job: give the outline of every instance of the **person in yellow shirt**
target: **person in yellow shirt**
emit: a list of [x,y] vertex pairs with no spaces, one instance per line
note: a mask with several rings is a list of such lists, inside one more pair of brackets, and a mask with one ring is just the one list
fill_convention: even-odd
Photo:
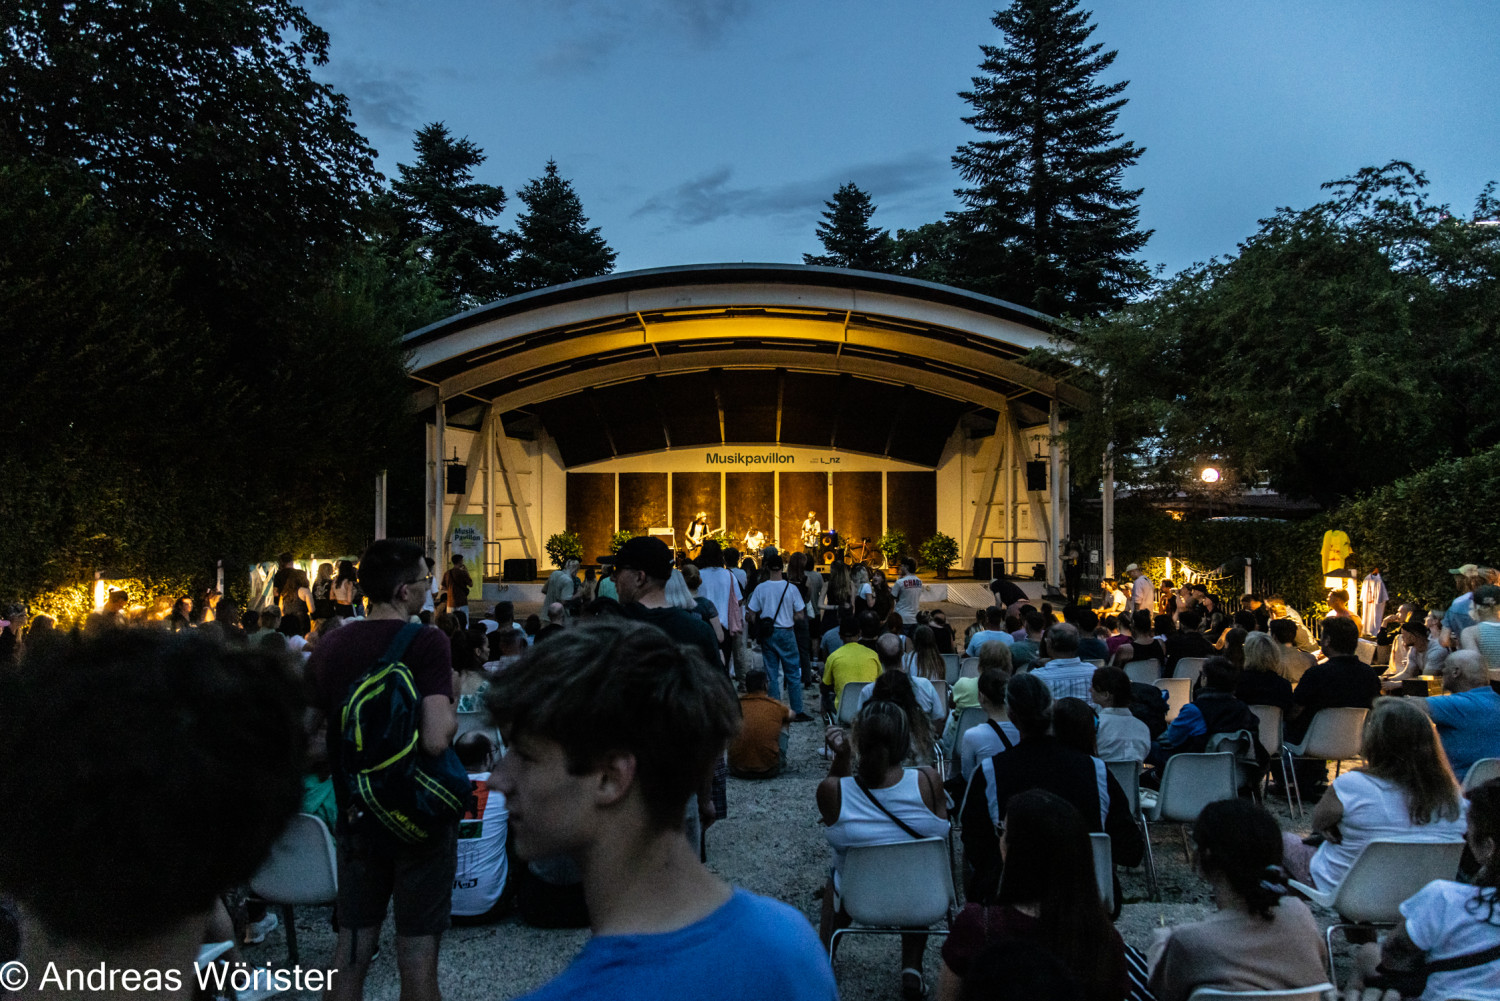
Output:
[[857,621],[853,616],[846,616],[840,619],[839,632],[842,643],[827,659],[822,680],[824,685],[831,687],[834,700],[835,713],[840,710],[845,685],[856,682],[867,683],[876,680],[881,672],[879,659],[874,650],[858,642],[860,631]]

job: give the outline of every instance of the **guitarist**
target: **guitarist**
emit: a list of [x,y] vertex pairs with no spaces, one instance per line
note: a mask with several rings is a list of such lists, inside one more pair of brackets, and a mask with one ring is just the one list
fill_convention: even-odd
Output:
[[706,512],[699,511],[686,531],[685,537],[688,560],[696,560],[701,550],[703,543],[709,535]]
[[815,511],[808,511],[806,520],[802,523],[800,535],[804,551],[807,557],[808,566],[816,566],[818,551],[819,541],[822,530]]

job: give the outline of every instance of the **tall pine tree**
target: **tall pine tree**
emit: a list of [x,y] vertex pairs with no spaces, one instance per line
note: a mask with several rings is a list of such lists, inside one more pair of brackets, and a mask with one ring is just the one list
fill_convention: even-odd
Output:
[[805,264],[874,271],[889,271],[893,269],[895,253],[894,243],[888,231],[874,227],[869,223],[876,207],[867,194],[850,181],[839,188],[831,201],[825,202],[826,210],[822,214],[823,221],[818,224],[816,234],[825,251],[822,255],[803,254]]
[[617,255],[601,236],[599,227],[589,227],[579,199],[569,180],[559,177],[555,161],[549,159],[543,176],[529,181],[517,194],[528,210],[519,216],[511,237],[516,253],[511,269],[512,291],[516,293],[610,273]]
[[961,147],[952,161],[970,187],[957,192],[967,207],[954,215],[965,232],[961,256],[967,284],[977,290],[1052,314],[1096,315],[1121,306],[1149,283],[1149,271],[1136,256],[1151,234],[1138,228],[1138,190],[1124,189],[1121,175],[1145,152],[1114,130],[1127,81],[1101,85],[1097,80],[1118,54],[1088,41],[1095,28],[1077,0],[1015,0],[991,19],[1005,38],[1002,46],[983,45],[982,76],[973,77],[973,90],[960,94],[976,111],[964,120],[984,136]]
[[456,310],[492,301],[505,293],[508,249],[500,228],[487,222],[502,212],[507,197],[500,186],[474,182],[473,171],[487,160],[483,150],[466,138],[454,138],[443,122],[435,122],[418,129],[413,143],[417,156],[415,165],[398,164],[399,176],[383,205],[395,221],[395,232],[385,240],[387,256],[398,266],[415,258],[419,266],[445,294]]

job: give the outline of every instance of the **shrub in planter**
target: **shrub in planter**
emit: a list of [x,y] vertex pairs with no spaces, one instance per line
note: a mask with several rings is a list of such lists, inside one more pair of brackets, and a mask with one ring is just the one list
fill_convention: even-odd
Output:
[[610,543],[610,554],[617,554],[622,546],[631,539],[639,535],[632,530],[622,529],[612,535]]
[[885,557],[887,565],[895,566],[910,553],[910,543],[905,533],[899,530],[885,533],[877,542],[877,547]]
[[582,560],[582,543],[576,532],[568,531],[552,535],[546,541],[544,548],[555,567],[562,568],[569,557]]
[[946,577],[948,569],[958,560],[959,552],[956,540],[944,533],[938,533],[921,543],[919,550],[919,559],[923,565],[936,571],[939,577]]

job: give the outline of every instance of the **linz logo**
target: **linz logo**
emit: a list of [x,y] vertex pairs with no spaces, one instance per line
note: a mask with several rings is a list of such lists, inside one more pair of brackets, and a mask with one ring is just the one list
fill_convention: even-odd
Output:
[[841,461],[841,457],[832,457],[830,458],[817,458],[813,460],[815,463],[828,465],[831,464],[839,464]]

